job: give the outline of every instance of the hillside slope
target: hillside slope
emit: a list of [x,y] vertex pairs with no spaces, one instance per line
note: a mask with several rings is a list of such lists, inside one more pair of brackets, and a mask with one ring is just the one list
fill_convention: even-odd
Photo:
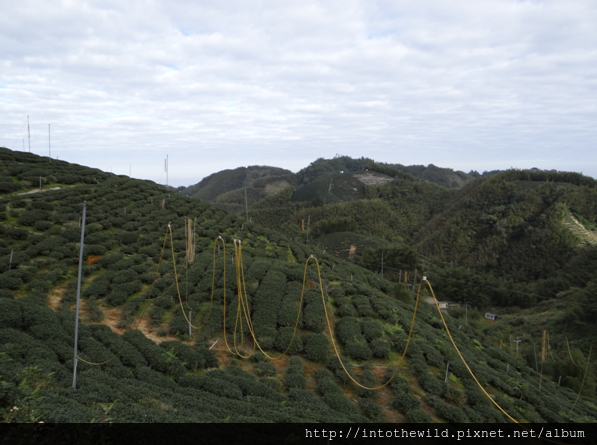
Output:
[[[17,189],[1,196],[0,374],[3,382],[2,405],[5,421],[96,422],[106,415],[114,422],[265,422],[336,422],[399,421],[497,422],[507,419],[479,389],[463,363],[459,361],[436,310],[421,302],[410,342],[408,334],[413,314],[413,296],[405,286],[398,286],[365,269],[202,202],[175,194],[149,181],[134,180],[65,163],[44,163],[44,158],[0,148],[0,169],[16,184],[26,188],[31,169],[44,178],[48,191],[20,196]],[[465,360],[492,397],[511,416],[520,421],[596,421],[594,387],[588,386],[572,411],[576,393],[527,367],[522,357],[513,356],[469,326],[462,326],[458,319],[445,315],[446,323]],[[74,311],[82,202],[89,202],[85,240],[82,297],[86,310],[81,316],[77,392],[72,391]],[[385,383],[406,349],[406,361],[386,388],[370,392],[359,387],[346,375],[332,347],[335,341],[343,362],[356,381],[368,387]],[[271,362],[262,353],[251,354],[256,341],[268,355],[278,355],[290,345],[289,356]],[[319,260],[322,282],[311,258],[305,278],[305,262],[312,254]],[[242,239],[242,251],[232,256],[234,239]],[[188,219],[196,229],[196,236],[188,236]],[[246,291],[246,300],[239,299],[239,286]],[[451,362],[448,381],[444,381],[447,362]],[[158,345],[143,333],[163,339]],[[68,176],[71,184],[54,181]],[[198,328],[189,329],[188,316]],[[235,273],[235,264],[243,270],[242,276]],[[297,337],[291,335],[298,320]],[[499,370],[511,369],[511,377]],[[539,379],[547,390],[539,391]],[[327,325],[326,310],[332,321]]]

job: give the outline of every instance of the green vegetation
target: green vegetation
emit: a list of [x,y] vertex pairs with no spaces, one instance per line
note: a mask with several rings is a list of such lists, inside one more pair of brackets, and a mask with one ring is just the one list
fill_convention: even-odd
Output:
[[[0,288],[0,373],[3,420],[16,422],[100,422],[108,409],[112,422],[379,422],[401,417],[407,421],[500,422],[506,418],[478,388],[451,345],[436,309],[421,301],[404,366],[389,386],[394,396],[385,403],[378,393],[355,385],[377,386],[388,380],[391,369],[381,379],[377,370],[396,365],[406,346],[414,305],[412,268],[425,269],[440,298],[456,300],[465,297],[478,308],[444,314],[449,330],[474,374],[511,417],[531,422],[596,421],[595,376],[591,360],[586,378],[587,352],[594,332],[584,330],[595,313],[558,307],[562,300],[587,303],[594,299],[594,250],[577,248],[562,232],[552,233],[566,209],[593,220],[590,183],[578,176],[544,186],[533,176],[518,203],[533,202],[546,216],[537,216],[549,245],[540,247],[544,254],[566,254],[569,262],[556,276],[564,293],[540,306],[529,296],[526,319],[510,307],[495,324],[483,324],[483,303],[510,306],[517,292],[539,292],[539,281],[526,282],[504,266],[491,274],[485,265],[449,264],[441,252],[426,252],[426,243],[450,234],[432,218],[433,227],[422,224],[431,215],[452,215],[459,222],[470,208],[460,202],[459,193],[412,177],[392,166],[371,166],[370,161],[339,158],[330,164],[318,161],[300,175],[302,183],[315,185],[340,166],[347,175],[375,167],[394,182],[364,187],[365,198],[303,208],[287,192],[272,194],[261,203],[281,201],[280,207],[260,207],[274,216],[296,211],[295,226],[308,214],[319,239],[347,233],[374,241],[351,261],[342,260],[316,238],[313,245],[302,244],[302,236],[287,236],[267,226],[230,214],[207,203],[173,193],[149,181],[141,181],[0,148],[0,169],[10,184],[0,198]],[[231,358],[224,344],[224,333],[231,347],[236,332],[240,352],[250,354],[252,343],[242,307],[238,314],[237,279],[231,259],[233,238],[241,238],[248,308],[258,342],[270,356],[285,350],[291,342],[299,308],[298,326],[287,357],[273,363],[259,352],[248,360]],[[81,202],[88,201],[83,273],[77,392],[72,391],[74,312],[80,233]],[[538,372],[532,353],[544,325],[550,330],[554,358]],[[186,263],[184,218],[197,219],[196,257],[192,264]],[[473,181],[461,191],[471,197],[482,184],[493,192],[501,174]],[[312,259],[309,264],[301,307],[304,263],[313,252],[321,266],[321,285]],[[380,278],[382,250],[385,269],[407,268],[410,282],[401,284],[402,276],[387,272]],[[556,328],[565,323],[570,327],[571,359]],[[35,187],[30,172],[45,178],[43,193],[19,194]],[[334,353],[324,310],[328,312],[340,358]],[[520,332],[526,335],[517,355],[509,346]],[[214,253],[214,240],[221,234],[226,244],[226,258],[220,241]],[[193,324],[205,326],[190,332],[186,318],[192,313]],[[170,223],[173,242],[163,240]],[[543,278],[545,292],[555,286]],[[540,190],[552,187],[556,196]],[[571,413],[577,392],[582,394]],[[549,317],[557,307],[559,319]],[[382,208],[391,213],[374,216]],[[404,226],[402,216],[414,220]],[[509,345],[499,349],[500,338]],[[444,371],[450,362],[447,383]]]

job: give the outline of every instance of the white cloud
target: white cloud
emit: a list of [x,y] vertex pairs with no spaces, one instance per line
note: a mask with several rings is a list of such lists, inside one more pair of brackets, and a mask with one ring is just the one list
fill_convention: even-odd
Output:
[[159,180],[166,152],[171,156],[171,183],[188,185],[219,169],[255,164],[268,164],[298,170],[319,156],[331,157],[336,153],[372,157],[379,161],[439,165],[468,170],[532,166],[580,171],[597,177],[597,162],[591,157],[597,137],[597,27],[597,6],[592,0],[554,1],[371,1],[222,2],[148,1],[63,1],[60,7],[39,1],[4,2],[0,28],[0,145],[21,149],[26,115],[31,115],[33,152],[46,154],[48,122],[56,134],[56,154],[64,159],[125,174],[132,164],[133,176]]

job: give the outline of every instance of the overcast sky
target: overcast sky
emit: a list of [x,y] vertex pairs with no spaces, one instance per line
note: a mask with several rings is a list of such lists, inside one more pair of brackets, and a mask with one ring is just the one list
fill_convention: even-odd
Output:
[[218,170],[251,165],[273,165],[297,171],[319,157],[332,158],[336,153],[391,163],[435,165],[467,171],[533,167],[582,172],[597,178],[597,0],[478,0],[204,1],[26,1],[0,0],[0,146],[28,150],[27,119],[30,115],[31,152],[48,155],[48,123],[51,127],[52,156],[116,173],[165,183],[164,158],[169,154],[171,185],[189,185]]

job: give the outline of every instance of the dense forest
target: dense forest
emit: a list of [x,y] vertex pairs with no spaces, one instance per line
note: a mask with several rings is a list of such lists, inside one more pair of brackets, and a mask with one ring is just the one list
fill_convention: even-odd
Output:
[[[570,212],[588,223],[596,219],[590,208],[594,185],[584,177],[549,182],[521,176],[479,178],[457,191],[413,177],[395,167],[363,164],[365,170],[391,179],[383,184],[363,187],[364,197],[330,204],[292,200],[293,189],[271,194],[251,208],[251,221],[194,198],[185,197],[152,182],[133,179],[22,152],[0,149],[0,401],[4,422],[442,422],[589,422],[597,420],[594,369],[586,354],[592,334],[580,337],[591,311],[571,309],[565,302],[584,302],[594,297],[591,271],[579,266],[594,260],[592,247],[579,248],[579,239],[556,231],[536,241],[544,255],[565,255],[561,273],[544,276],[540,265],[528,266],[538,277],[528,284],[504,267],[494,274],[489,263],[470,266],[443,238],[469,208],[460,204],[462,192],[470,199],[483,195],[481,187],[504,187],[503,205],[508,209],[513,198],[501,183],[531,182],[517,202],[542,202],[516,207],[537,216],[533,231],[559,226]],[[527,290],[551,279],[573,280],[577,288],[559,293],[554,301],[524,303],[537,309],[536,317],[523,317],[512,302],[504,300],[503,322],[484,324],[481,296],[498,305],[493,289],[504,285],[504,295]],[[524,328],[533,333],[541,331],[543,313],[556,311],[572,325],[565,333],[550,330],[552,343],[537,367],[533,361],[531,340],[513,351],[510,337]],[[439,313],[437,308],[422,301],[431,291],[420,279],[424,271],[440,299],[465,295],[480,308]],[[73,386],[75,312],[83,201],[87,206],[84,236],[76,390]],[[320,241],[341,234],[358,234],[369,250],[344,257]],[[517,225],[505,226],[506,240],[516,239]],[[432,250],[436,239],[446,243],[446,253]],[[374,263],[383,251],[387,273]],[[271,220],[291,215],[275,231]],[[569,332],[570,348],[566,349],[559,337]],[[306,215],[309,227],[305,234],[300,227]],[[455,220],[445,217],[446,227],[438,223],[442,212]],[[466,248],[475,253],[477,244],[472,242]],[[450,337],[462,355],[461,361]]]

